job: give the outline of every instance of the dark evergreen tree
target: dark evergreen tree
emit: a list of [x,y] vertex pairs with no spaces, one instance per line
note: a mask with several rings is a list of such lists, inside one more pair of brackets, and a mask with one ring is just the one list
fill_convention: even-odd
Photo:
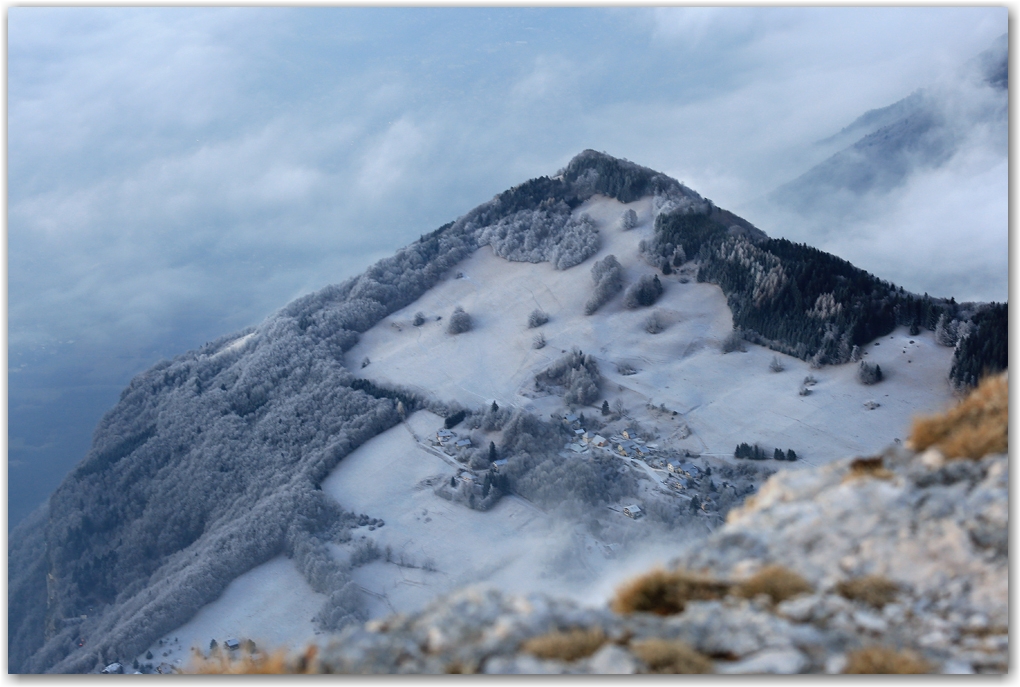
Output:
[[606,416],[610,414],[610,409],[609,405],[608,400],[604,400],[601,409],[602,415]]
[[444,425],[446,429],[451,429],[464,420],[467,414],[465,410],[461,410],[445,418]]
[[494,442],[490,441],[489,452],[489,460],[491,464],[497,460],[497,450]]
[[975,387],[984,376],[1005,370],[1008,366],[1008,308],[1006,303],[992,303],[978,312],[973,319],[974,330],[958,344],[949,377],[957,387],[964,388]]

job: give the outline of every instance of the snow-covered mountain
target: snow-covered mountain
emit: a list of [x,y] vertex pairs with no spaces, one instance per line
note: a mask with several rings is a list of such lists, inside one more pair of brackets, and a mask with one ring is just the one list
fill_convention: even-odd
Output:
[[[147,666],[186,661],[189,649],[237,638],[280,646],[395,611],[414,611],[438,594],[475,581],[514,591],[557,590],[583,602],[603,598],[614,581],[712,530],[768,473],[872,452],[897,441],[913,414],[941,408],[983,369],[1005,368],[1005,307],[915,296],[818,250],[772,238],[663,174],[587,150],[557,174],[517,185],[369,268],[364,274],[295,301],[258,325],[162,363],[135,378],[97,429],[92,449],[45,506],[11,533],[9,548],[9,651],[11,672],[90,672],[115,660]],[[734,456],[744,444],[760,461]]]
[[766,203],[809,217],[839,218],[868,211],[869,195],[882,196],[906,183],[912,176],[940,168],[961,151],[993,141],[1004,152],[1008,126],[1008,36],[1004,34],[987,50],[939,82],[921,89],[886,107],[868,111],[838,133],[818,144],[820,150],[836,150],[831,156],[769,194]]

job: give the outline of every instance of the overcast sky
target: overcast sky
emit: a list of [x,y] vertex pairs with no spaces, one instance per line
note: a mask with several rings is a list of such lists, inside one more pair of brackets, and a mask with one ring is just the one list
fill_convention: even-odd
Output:
[[[16,521],[48,494],[88,447],[93,427],[132,376],[156,362],[258,321],[296,297],[345,278],[516,183],[556,171],[583,148],[595,148],[668,173],[724,207],[739,209],[823,159],[816,142],[835,133],[867,110],[891,104],[973,57],[1008,29],[1005,8],[672,8],[666,9],[100,8],[13,7],[8,12],[8,213],[10,518]],[[967,299],[1006,299],[1006,150],[980,149],[909,185],[866,223],[813,238],[804,227],[770,226],[766,218],[746,217],[768,233],[815,243],[912,290]],[[970,280],[941,267],[964,255]]]

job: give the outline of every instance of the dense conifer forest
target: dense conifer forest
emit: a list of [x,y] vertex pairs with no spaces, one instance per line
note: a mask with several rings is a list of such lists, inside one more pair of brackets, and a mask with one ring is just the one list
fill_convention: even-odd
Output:
[[897,325],[908,326],[914,334],[922,328],[936,332],[940,322],[947,335],[937,337],[940,343],[957,346],[951,378],[959,386],[974,386],[984,373],[1006,369],[1007,311],[1005,304],[984,304],[963,306],[950,299],[913,294],[876,277],[838,257],[803,244],[751,234],[739,225],[727,227],[714,209],[707,212],[674,211],[657,216],[655,241],[645,249],[655,265],[668,265],[678,253],[698,261],[698,281],[718,284],[723,290],[733,314],[734,325],[745,339],[820,365],[845,363],[852,359],[854,348],[891,332]]

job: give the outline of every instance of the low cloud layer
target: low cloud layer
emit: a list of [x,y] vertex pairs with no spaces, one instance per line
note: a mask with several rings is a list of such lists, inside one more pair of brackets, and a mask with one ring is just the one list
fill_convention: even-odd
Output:
[[[735,208],[790,180],[825,157],[815,144],[869,109],[888,105],[979,53],[1007,29],[1005,8],[665,8],[661,9],[103,8],[11,8],[8,22],[10,471],[12,523],[46,495],[86,449],[93,425],[131,376],[158,360],[256,322],[295,297],[357,273],[373,261],[524,179],[554,172],[586,146],[633,160],[677,177],[721,206]],[[766,231],[818,244],[906,287],[965,298],[1005,299],[1005,150],[996,162],[985,147],[907,185],[880,212],[833,239],[758,221]],[[939,245],[917,251],[915,243],[937,225]]]

